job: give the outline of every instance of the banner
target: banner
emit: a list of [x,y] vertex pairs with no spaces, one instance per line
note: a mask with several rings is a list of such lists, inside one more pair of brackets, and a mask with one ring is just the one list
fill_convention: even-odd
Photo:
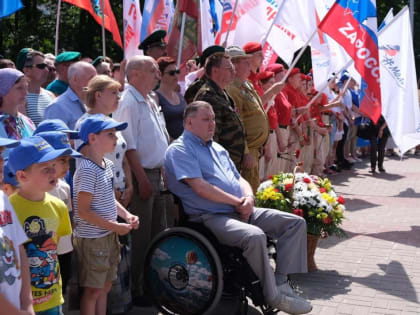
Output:
[[0,0],[0,18],[6,17],[10,15],[23,8],[24,7],[21,1],[22,0],[16,0],[12,1],[8,0]]
[[393,8],[391,8],[388,12],[384,19],[378,28],[378,31],[380,31],[383,27],[391,22],[394,17],[393,12]]
[[120,47],[123,47],[118,27],[109,0],[67,0],[63,0],[63,1],[78,7],[87,11],[92,15],[96,22],[100,25],[102,25],[102,15],[101,6],[103,1],[104,13],[104,28],[111,32],[114,40]]
[[182,54],[181,63],[184,63],[196,54],[199,48],[198,37],[198,20],[199,16],[198,3],[199,0],[178,0],[176,8],[171,31],[168,42],[168,55],[176,59],[178,55],[182,22],[182,16],[185,11],[186,15],[185,28],[183,39],[181,43]]
[[142,50],[137,49],[140,42],[140,32],[142,20],[140,9],[139,0],[123,0],[123,14],[124,36],[124,55],[126,60],[136,55],[142,54]]
[[202,0],[200,3],[200,30],[201,46],[203,51],[207,47],[215,44],[215,34],[220,28],[221,21],[223,12],[223,4],[220,2],[223,0]]
[[405,7],[378,34],[380,66],[381,75],[382,113],[386,121],[395,143],[403,153],[420,144],[420,116],[414,54],[411,27],[408,7]]
[[319,25],[319,29],[326,33],[334,39],[342,46],[353,60],[355,67],[361,76],[360,105],[360,111],[370,118],[376,123],[381,114],[381,102],[380,77],[377,36],[376,37],[377,28],[376,5],[375,0],[360,0],[356,1],[342,0],[337,0]]
[[[236,2],[241,0],[225,0],[223,4],[223,8],[220,28],[216,34],[215,43],[218,45],[222,45],[224,42],[226,38],[232,16],[234,14],[233,10]],[[236,12],[233,18],[231,29],[229,34],[229,38],[234,38],[235,34],[236,25],[237,21],[237,17]]]
[[[144,4],[143,13],[143,19],[141,27],[141,32],[140,43],[148,36],[152,33],[157,30],[165,30],[169,35],[172,19],[174,15],[174,6],[172,0],[145,0]],[[168,34],[166,38],[168,38]]]

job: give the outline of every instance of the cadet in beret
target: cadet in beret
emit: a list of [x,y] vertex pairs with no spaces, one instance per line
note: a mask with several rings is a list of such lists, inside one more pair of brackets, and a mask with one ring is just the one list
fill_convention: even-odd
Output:
[[150,56],[156,60],[161,57],[167,55],[167,44],[164,39],[166,35],[167,34],[165,30],[157,30],[144,39],[140,44],[138,48],[142,50],[143,50],[145,56]]
[[68,82],[68,69],[71,65],[79,60],[81,56],[80,52],[67,51],[58,55],[55,60],[55,66],[58,78],[52,82],[47,86],[47,90],[52,91],[56,96],[63,94],[67,89],[69,85]]
[[22,48],[19,52],[17,56],[16,65],[16,69],[22,72],[23,72],[23,70],[26,60],[28,54],[34,50],[31,48]]
[[112,65],[109,61],[109,57],[105,58],[103,56],[99,56],[94,60],[93,60],[91,64],[95,67],[96,70],[98,75],[102,75],[101,74],[110,76],[111,78],[112,72]]

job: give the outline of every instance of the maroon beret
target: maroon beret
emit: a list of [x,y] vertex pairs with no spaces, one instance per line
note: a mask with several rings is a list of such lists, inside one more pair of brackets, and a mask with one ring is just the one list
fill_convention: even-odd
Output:
[[257,79],[260,80],[266,80],[270,78],[274,77],[275,73],[270,71],[263,71],[257,74]]
[[284,70],[284,66],[281,64],[274,63],[269,65],[268,65],[265,70],[268,71],[274,72],[276,74]]
[[246,54],[254,53],[260,51],[262,51],[262,47],[260,43],[254,42],[248,42],[243,46],[243,50],[244,50]]

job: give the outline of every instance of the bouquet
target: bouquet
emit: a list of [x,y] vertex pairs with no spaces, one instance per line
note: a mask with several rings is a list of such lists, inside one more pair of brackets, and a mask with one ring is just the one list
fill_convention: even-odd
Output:
[[305,218],[307,225],[307,233],[317,236],[324,237],[331,235],[335,235],[339,237],[346,236],[340,226],[344,217],[345,205],[345,201],[343,197],[336,194],[329,180],[305,173],[279,173],[281,174],[271,176],[270,179],[262,183],[259,187],[256,196],[256,206],[266,208],[270,208],[292,213]]

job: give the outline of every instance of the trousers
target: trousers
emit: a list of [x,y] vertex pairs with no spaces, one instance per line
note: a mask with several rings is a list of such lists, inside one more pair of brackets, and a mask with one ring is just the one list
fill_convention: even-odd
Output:
[[[261,281],[263,289],[263,293],[267,303],[273,302],[277,296],[277,290],[275,278],[275,274],[288,275],[286,274],[307,272],[307,266],[306,223],[304,219],[296,215],[271,209],[259,208],[255,207],[253,212],[248,222],[242,221],[237,213],[225,214],[204,214],[190,217],[191,221],[202,223],[213,233],[220,243],[230,246],[238,247],[243,250],[243,255],[256,275]],[[276,267],[274,273],[269,261],[266,236],[270,237],[276,241]]]

